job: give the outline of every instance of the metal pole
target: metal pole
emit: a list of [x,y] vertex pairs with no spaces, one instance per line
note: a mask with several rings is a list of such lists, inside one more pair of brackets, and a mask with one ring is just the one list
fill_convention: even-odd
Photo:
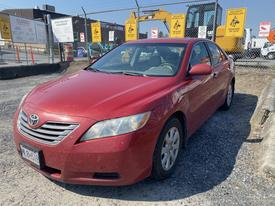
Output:
[[26,43],[24,43],[25,50],[26,60],[28,66],[28,55]]
[[135,0],[135,1],[137,8],[137,20],[138,18],[137,22],[138,20],[137,25],[137,39],[139,39],[139,35],[140,31],[139,33],[140,25],[140,20],[139,22],[140,16],[140,7],[137,0]]
[[51,18],[50,14],[47,14],[47,18],[48,32],[48,41],[49,49],[50,63],[54,63],[54,58],[53,43],[53,35],[52,31]]
[[218,5],[218,0],[215,0],[215,8],[214,17],[213,26],[213,30],[212,41],[215,41],[216,39],[216,35],[217,23],[217,19]]
[[62,62],[64,62],[63,54],[62,50],[63,52],[62,47],[62,43],[58,43],[59,50],[60,60]]
[[[3,54],[1,50],[1,45],[0,48],[0,54],[1,58],[0,63],[4,62],[3,61]],[[2,41],[2,40],[1,39],[1,41]]]
[[[14,50],[15,62],[17,62],[18,61],[17,56],[17,52],[16,47],[15,47],[13,42],[11,42],[13,50]],[[18,56],[19,56],[19,55],[18,54]]]
[[88,55],[87,56],[89,62],[90,59],[89,49],[88,40],[88,35],[87,20],[87,16],[85,11],[83,7],[81,7],[84,14],[84,16],[85,20],[84,18],[85,24],[85,38],[86,48]]

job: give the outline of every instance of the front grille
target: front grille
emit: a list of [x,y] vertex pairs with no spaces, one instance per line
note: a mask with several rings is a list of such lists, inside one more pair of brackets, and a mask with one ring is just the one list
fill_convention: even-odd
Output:
[[18,126],[18,130],[25,136],[31,139],[41,142],[49,144],[57,144],[70,134],[79,124],[73,123],[47,122],[39,127],[40,128],[31,128],[28,124],[28,118],[25,112],[21,110],[19,114],[17,125]]

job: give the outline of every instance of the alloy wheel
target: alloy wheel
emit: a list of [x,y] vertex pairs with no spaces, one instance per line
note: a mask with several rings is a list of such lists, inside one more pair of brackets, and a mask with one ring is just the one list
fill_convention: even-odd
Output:
[[164,170],[167,171],[171,168],[172,168],[175,163],[176,160],[178,155],[180,144],[180,134],[178,128],[174,127],[173,127],[169,129],[165,136],[162,147],[161,152],[161,163]]

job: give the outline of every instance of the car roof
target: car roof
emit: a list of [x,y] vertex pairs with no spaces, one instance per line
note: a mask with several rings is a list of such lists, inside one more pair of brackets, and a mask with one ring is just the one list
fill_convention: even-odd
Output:
[[207,39],[193,38],[158,38],[154,39],[143,39],[132,41],[127,42],[126,44],[141,43],[184,43],[188,44],[191,43],[195,43],[195,42],[203,40],[204,41],[208,41]]

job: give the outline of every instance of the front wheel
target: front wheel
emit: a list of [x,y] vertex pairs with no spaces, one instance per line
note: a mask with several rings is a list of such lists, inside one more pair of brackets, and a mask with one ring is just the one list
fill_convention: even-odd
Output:
[[231,106],[234,95],[234,86],[233,82],[231,82],[228,87],[228,89],[225,101],[223,105],[221,107],[222,110],[229,110]]
[[153,165],[152,172],[151,176],[155,179],[159,180],[164,179],[170,176],[173,172],[177,163],[179,154],[180,154],[182,148],[183,136],[183,129],[180,121],[176,118],[172,118],[167,122],[162,131],[159,138],[154,152],[153,161]]

